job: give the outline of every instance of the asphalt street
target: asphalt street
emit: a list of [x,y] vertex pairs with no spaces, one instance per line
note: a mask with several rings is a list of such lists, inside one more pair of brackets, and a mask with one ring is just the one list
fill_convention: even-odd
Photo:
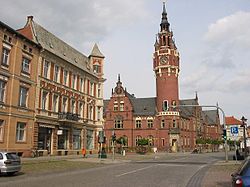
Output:
[[136,187],[153,187],[151,186],[159,187],[163,186],[174,187],[190,187],[201,186],[201,181],[206,171],[213,162],[223,159],[223,153],[214,153],[209,154],[189,154],[171,159],[167,159],[162,155],[154,159],[139,161],[124,162],[116,164],[105,164],[101,167],[81,170],[67,171],[55,173],[50,173],[34,176],[19,176],[7,178],[10,180],[4,180],[0,181],[0,186],[7,187],[17,186],[24,187],[34,186],[39,187],[58,187],[68,187],[72,186],[76,187],[80,186],[93,187]]

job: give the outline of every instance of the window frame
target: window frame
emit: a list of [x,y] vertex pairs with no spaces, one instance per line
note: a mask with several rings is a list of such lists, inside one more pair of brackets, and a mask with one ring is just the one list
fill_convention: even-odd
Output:
[[[28,99],[29,93],[28,95],[29,89],[28,87],[20,86],[19,93],[19,106],[22,107],[26,107],[27,109],[28,105]],[[26,91],[24,96],[22,90],[25,90]],[[24,99],[25,102],[23,102],[23,97]]]
[[[6,67],[10,66],[9,65],[10,51],[12,51],[8,48],[4,47],[2,48],[2,52],[1,65],[2,65]],[[7,54],[5,53],[3,52],[7,52]]]
[[45,78],[49,78],[49,74],[50,76],[49,72],[50,66],[50,62],[46,60],[45,59],[43,66],[43,77]]
[[[6,92],[7,82],[1,79],[0,78],[0,103],[5,103],[6,96]],[[1,86],[2,84],[3,86],[2,88]]]
[[136,119],[135,124],[135,128],[137,129],[141,129],[142,127],[142,120],[140,119]]
[[70,73],[66,70],[64,70],[63,73],[63,85],[68,86],[68,75]]
[[24,56],[22,58],[22,63],[21,72],[25,74],[30,74],[31,66],[31,59],[28,58]]
[[[17,122],[16,127],[16,142],[25,142],[26,140],[26,133],[27,123],[23,122]],[[23,125],[23,127],[21,127],[19,126]],[[21,134],[22,133],[24,134]]]
[[[49,92],[45,90],[44,91],[43,89],[42,93],[41,97],[42,95],[41,100],[41,109],[44,110],[48,110],[48,100]],[[44,98],[44,96],[45,92],[46,94]]]
[[59,95],[55,94],[53,96],[53,102],[52,111],[56,113],[59,111]]
[[5,121],[1,119],[0,120],[0,142],[3,142],[4,138],[4,131]]
[[55,65],[54,68],[54,82],[55,82],[59,83],[60,81],[60,67],[57,65]]

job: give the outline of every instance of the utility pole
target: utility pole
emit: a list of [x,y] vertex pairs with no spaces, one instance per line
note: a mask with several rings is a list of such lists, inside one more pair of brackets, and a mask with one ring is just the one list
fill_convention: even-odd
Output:
[[247,156],[247,151],[246,136],[246,122],[247,120],[243,115],[241,119],[242,123],[241,127],[243,127],[243,133],[244,147],[244,158],[248,157]]

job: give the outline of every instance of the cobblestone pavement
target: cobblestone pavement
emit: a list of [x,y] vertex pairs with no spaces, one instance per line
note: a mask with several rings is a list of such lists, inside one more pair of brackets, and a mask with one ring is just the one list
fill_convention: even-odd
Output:
[[231,175],[239,166],[241,162],[231,161],[226,162],[224,161],[220,161],[218,162],[217,162],[209,168],[202,180],[202,187],[230,187],[231,185]]

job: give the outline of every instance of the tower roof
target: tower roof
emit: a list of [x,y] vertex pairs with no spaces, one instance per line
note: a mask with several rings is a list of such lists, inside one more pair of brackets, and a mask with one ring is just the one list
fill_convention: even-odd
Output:
[[95,44],[90,55],[91,56],[99,57],[104,58],[104,56],[100,51],[96,43]]

